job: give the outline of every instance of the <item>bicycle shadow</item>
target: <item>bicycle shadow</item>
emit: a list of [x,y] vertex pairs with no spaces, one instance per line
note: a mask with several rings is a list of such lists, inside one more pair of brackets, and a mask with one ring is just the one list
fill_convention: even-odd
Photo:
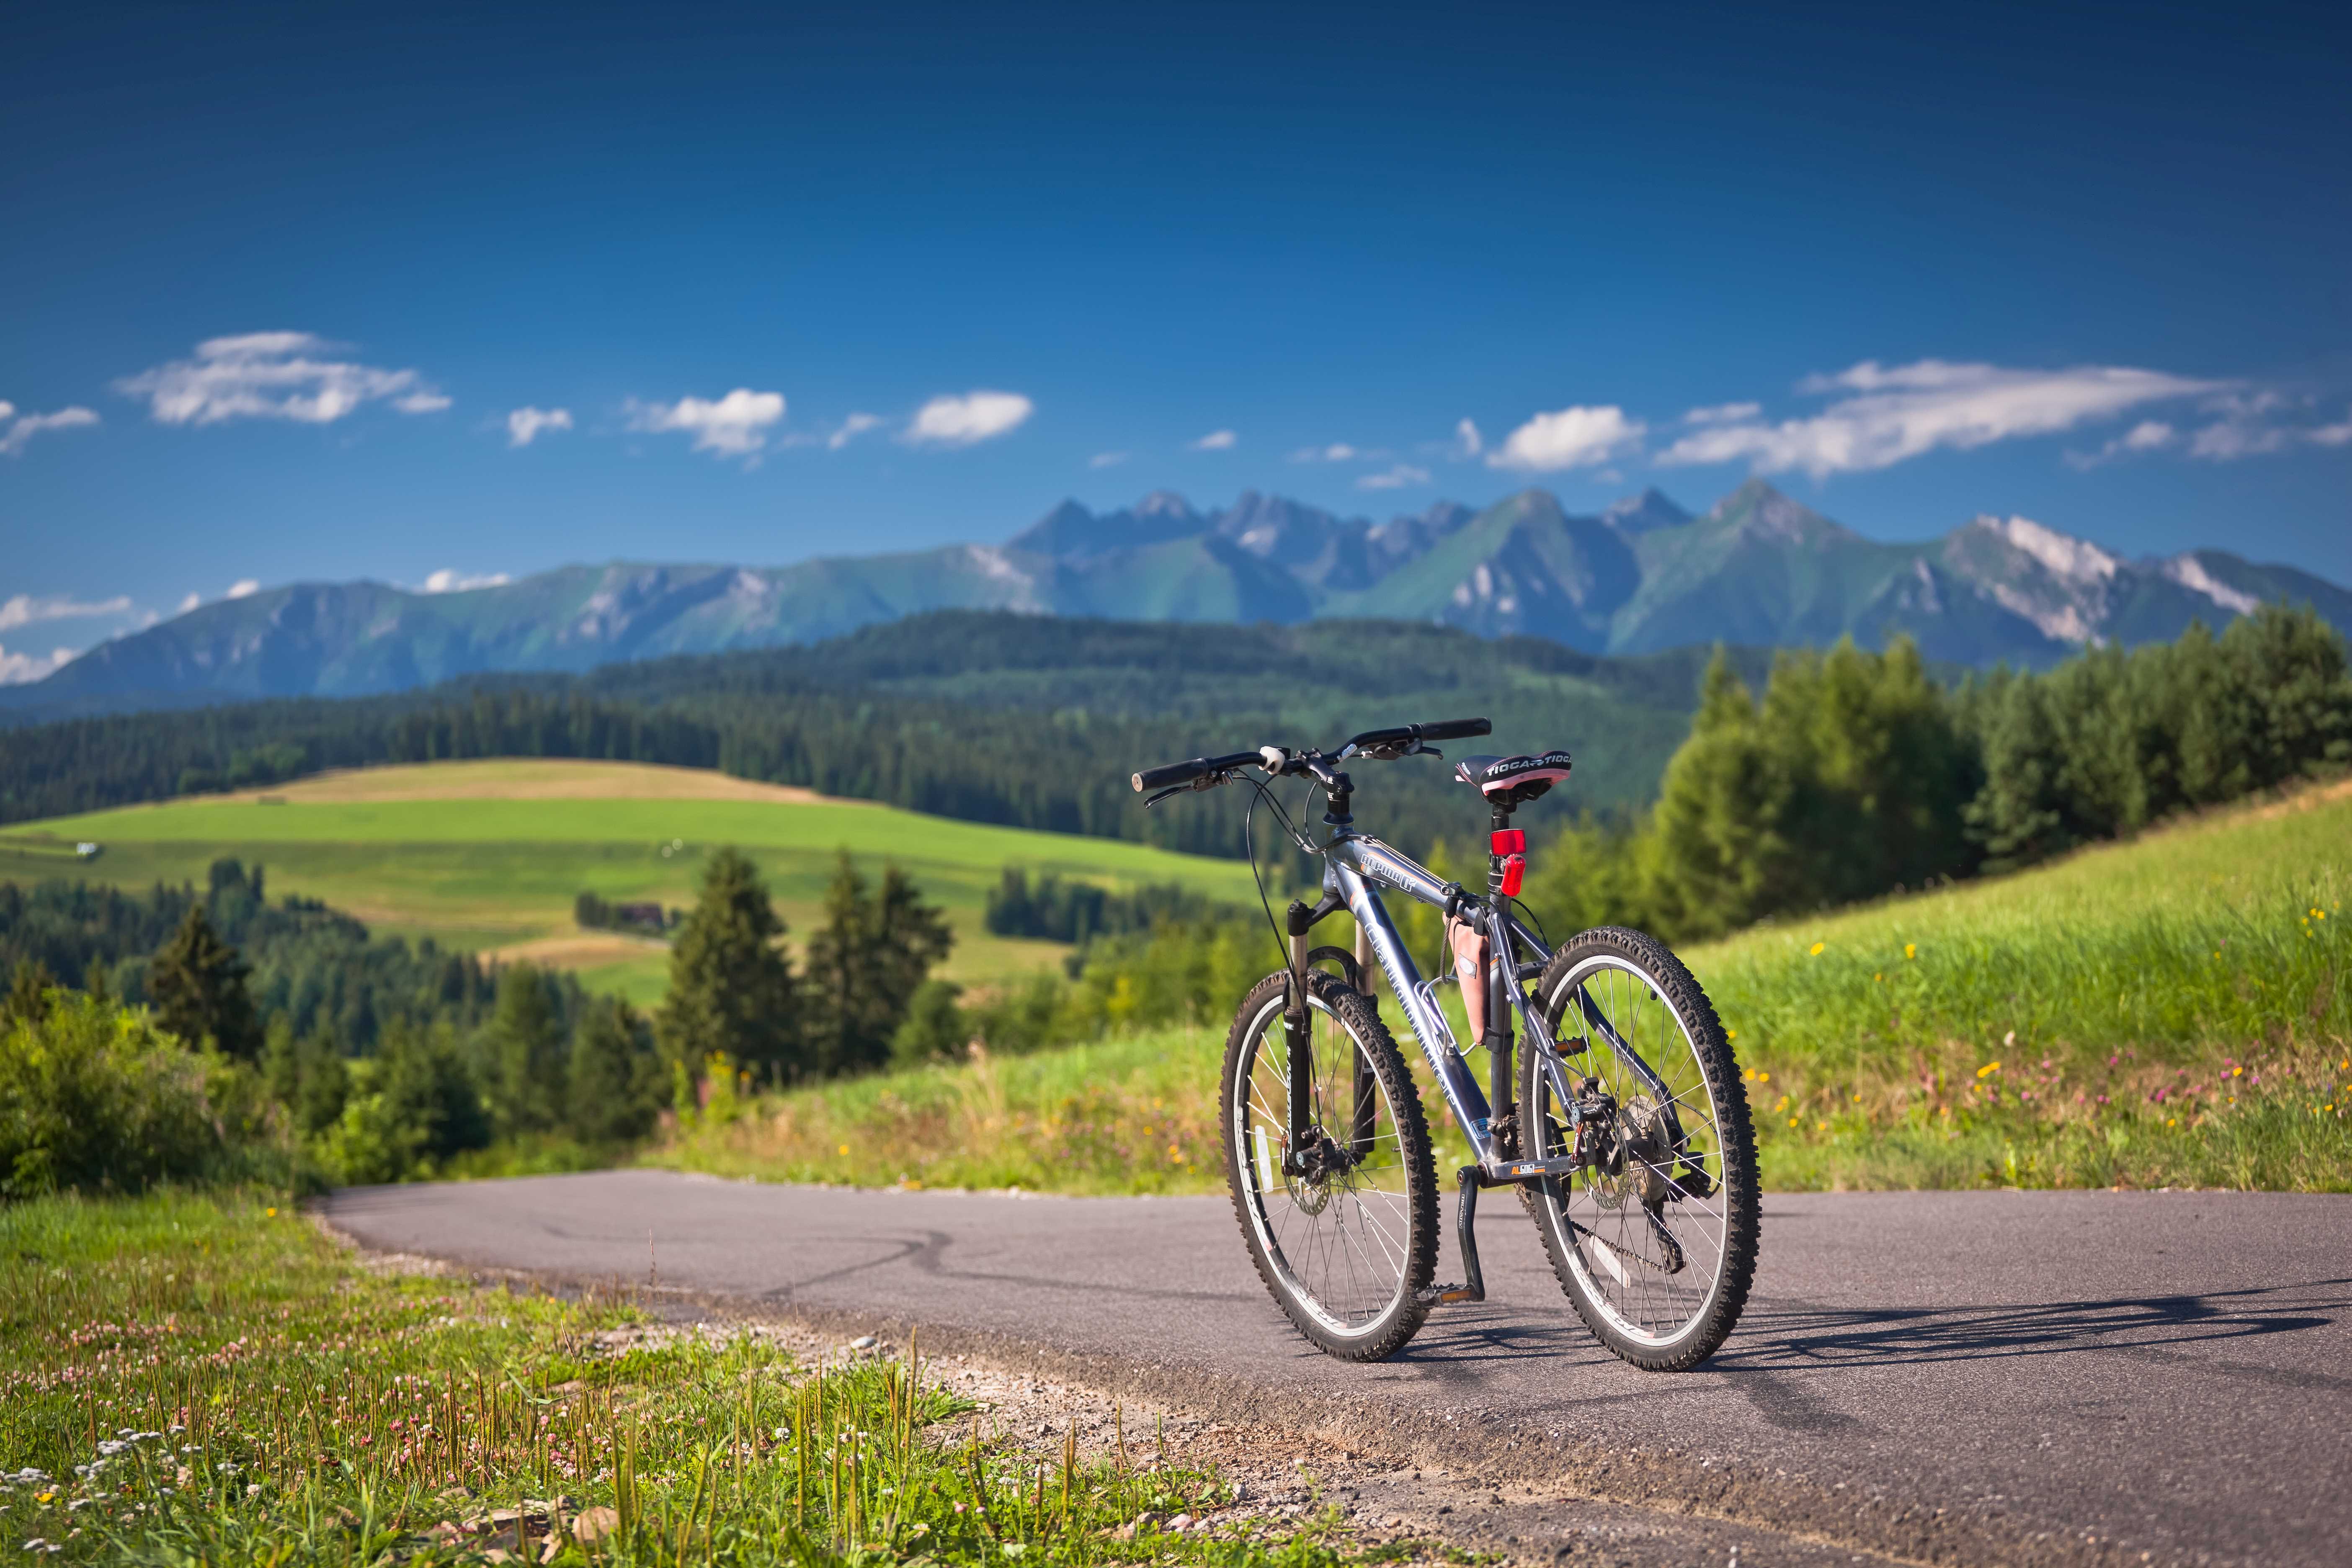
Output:
[[[1926,1308],[1842,1308],[1795,1300],[1752,1300],[1737,1329],[1704,1370],[1727,1374],[1832,1370],[1843,1366],[1895,1366],[2116,1352],[2206,1362],[2193,1348],[2337,1327],[2352,1310],[2352,1279],[2332,1279],[2207,1292]],[[1446,1323],[1433,1320],[1397,1359],[1443,1372],[1537,1355],[1605,1363],[1613,1360],[1563,1303],[1560,1320],[1546,1323],[1514,1314],[1499,1303]],[[2352,1378],[2231,1363],[2228,1370],[2306,1389],[2352,1390]]]

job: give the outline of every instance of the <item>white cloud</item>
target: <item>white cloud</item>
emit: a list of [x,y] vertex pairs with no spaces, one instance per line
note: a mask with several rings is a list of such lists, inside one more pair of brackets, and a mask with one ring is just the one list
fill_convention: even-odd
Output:
[[11,652],[0,646],[0,685],[21,684],[42,679],[75,658],[74,650],[60,647],[56,648],[47,657]]
[[26,414],[17,417],[14,404],[0,399],[0,423],[8,426],[0,435],[0,453],[12,457],[20,453],[34,436],[45,431],[91,426],[100,423],[99,416],[90,409],[76,405],[44,414]]
[[1356,480],[1357,488],[1367,490],[1385,490],[1428,483],[1432,475],[1426,469],[1400,463],[1382,472],[1364,475]]
[[1455,451],[1456,455],[1465,458],[1478,457],[1484,450],[1484,441],[1481,433],[1472,419],[1465,416],[1457,422]]
[[841,425],[825,437],[825,445],[829,450],[840,450],[860,435],[881,426],[886,422],[881,416],[866,413],[854,412],[847,416]]
[[1237,434],[1230,428],[1222,428],[1209,433],[1190,444],[1190,448],[1198,451],[1219,451],[1234,449],[1237,442]]
[[64,596],[36,598],[21,593],[0,603],[0,632],[49,621],[130,615],[132,603],[127,595],[101,601],[81,602]]
[[2074,468],[2086,470],[2126,456],[2158,450],[2175,444],[2179,438],[2179,432],[2173,425],[2160,420],[2143,420],[2121,436],[2110,439],[2095,451],[2086,453],[2071,450],[2064,454],[2066,462]]
[[509,574],[463,574],[448,567],[430,573],[421,586],[424,593],[436,595],[473,590],[503,585],[512,581]]
[[1513,431],[1500,448],[1486,455],[1490,467],[1538,472],[1598,466],[1629,451],[1638,450],[1647,426],[1642,420],[1628,418],[1620,406],[1612,405],[1575,405],[1549,413],[1538,414]]
[[225,597],[230,600],[235,600],[252,595],[259,591],[261,585],[257,580],[248,578],[239,580],[232,584],[226,592]]
[[200,594],[191,591],[180,603],[175,613],[184,615],[198,607],[202,602]]
[[669,405],[632,405],[632,428],[651,432],[684,431],[693,434],[692,450],[713,452],[724,457],[751,458],[767,445],[771,427],[783,421],[787,403],[782,394],[738,388],[714,401],[689,396]]
[[118,391],[148,399],[152,418],[168,425],[209,425],[240,417],[283,418],[301,423],[326,424],[344,417],[370,401],[385,400],[401,412],[418,415],[448,407],[451,401],[412,369],[392,370],[331,357],[341,346],[305,332],[272,331],[216,338],[197,344],[193,360],[174,361],[117,382]]
[[2206,410],[2219,416],[2189,437],[2188,451],[2191,458],[2214,461],[2230,461],[2247,457],[2277,453],[2305,444],[2333,447],[2352,442],[2352,419],[2332,426],[2295,426],[2278,423],[2273,416],[2294,401],[2276,391],[2225,394],[2208,402]]
[[1694,407],[1685,414],[1684,418],[1686,423],[1702,425],[1752,420],[1761,413],[1761,405],[1754,402],[1736,402],[1715,405]]
[[1131,454],[1125,451],[1108,451],[1096,454],[1088,459],[1089,469],[1104,469],[1120,465],[1128,461]]
[[1937,448],[1966,450],[2010,438],[2059,433],[2088,421],[2112,417],[2142,405],[2212,392],[2223,384],[2128,367],[2084,366],[2054,371],[2007,369],[1989,364],[1926,360],[1890,368],[1867,361],[1835,374],[1807,377],[1797,389],[1807,395],[1849,394],[1813,416],[1769,424],[1748,418],[1712,425],[1682,437],[1657,458],[1662,465],[1707,464],[1746,459],[1758,473],[1801,469],[1814,477],[1883,468]]
[[1010,433],[1027,420],[1035,410],[1032,400],[1020,394],[976,389],[963,395],[942,395],[932,398],[920,408],[901,438],[910,443],[956,447],[970,446]]
[[1345,462],[1375,456],[1344,442],[1335,442],[1325,446],[1302,447],[1290,454],[1288,460],[1300,463],[1323,462]]
[[573,428],[573,419],[568,409],[560,408],[542,410],[533,406],[525,406],[511,410],[505,419],[511,448],[530,446],[541,431],[553,430],[568,431]]

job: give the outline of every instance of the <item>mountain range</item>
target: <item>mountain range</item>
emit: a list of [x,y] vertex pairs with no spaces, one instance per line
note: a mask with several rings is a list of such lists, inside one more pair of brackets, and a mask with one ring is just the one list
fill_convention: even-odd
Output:
[[1759,646],[1823,645],[1848,634],[1869,647],[1908,634],[1930,658],[1952,664],[2045,666],[2090,643],[2169,640],[2197,619],[2215,626],[2273,598],[2305,604],[2352,634],[2352,592],[2312,574],[2211,549],[2132,561],[2023,517],[1979,516],[1937,540],[1900,544],[1870,540],[1753,479],[1696,517],[1654,489],[1590,516],[1569,513],[1551,493],[1532,488],[1478,510],[1449,501],[1379,523],[1252,491],[1209,513],[1166,491],[1104,514],[1067,500],[1003,545],[953,545],[918,552],[820,558],[784,567],[622,563],[567,566],[495,586],[434,595],[372,582],[293,584],[215,603],[93,648],[40,682],[0,689],[0,701],[23,718],[271,696],[333,696],[396,690],[482,671],[564,670],[670,655],[815,642],[929,609],[982,608],[1149,621],[1294,623],[1336,616],[1444,623],[1484,636],[1538,636],[1588,653],[1633,654],[1713,640]]

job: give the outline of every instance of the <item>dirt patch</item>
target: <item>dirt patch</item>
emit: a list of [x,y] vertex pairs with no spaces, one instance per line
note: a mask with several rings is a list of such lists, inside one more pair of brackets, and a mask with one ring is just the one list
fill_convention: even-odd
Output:
[[279,785],[220,795],[195,797],[194,804],[354,804],[445,799],[596,799],[747,801],[777,804],[872,805],[824,795],[810,790],[740,778],[712,770],[621,762],[544,759],[498,759],[329,771]]
[[538,938],[481,952],[478,956],[486,963],[509,963],[526,961],[542,968],[580,969],[641,958],[651,952],[667,952],[666,944],[649,939],[606,932],[581,932]]

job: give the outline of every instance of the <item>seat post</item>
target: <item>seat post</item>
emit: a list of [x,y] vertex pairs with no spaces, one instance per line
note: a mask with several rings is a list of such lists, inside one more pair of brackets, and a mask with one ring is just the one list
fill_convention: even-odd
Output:
[[[1502,891],[1506,858],[1496,854],[1489,837],[1488,963],[1485,980],[1487,996],[1485,1045],[1489,1063],[1490,1127],[1499,1129],[1515,1112],[1513,1017],[1510,987],[1515,982],[1516,956],[1507,936],[1505,896]],[[1517,803],[1491,798],[1490,833],[1509,830]]]

